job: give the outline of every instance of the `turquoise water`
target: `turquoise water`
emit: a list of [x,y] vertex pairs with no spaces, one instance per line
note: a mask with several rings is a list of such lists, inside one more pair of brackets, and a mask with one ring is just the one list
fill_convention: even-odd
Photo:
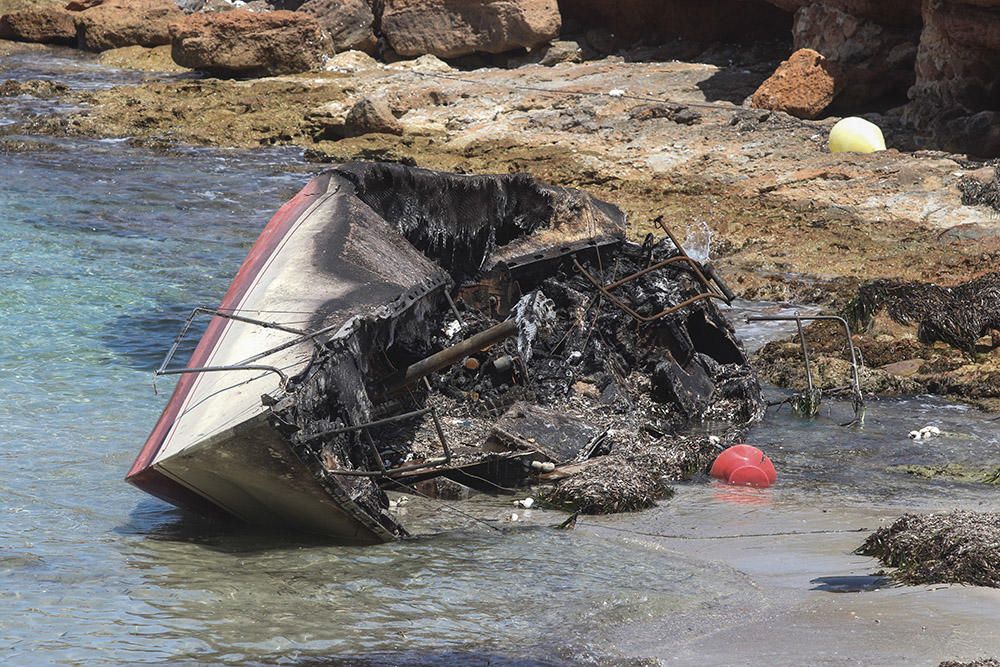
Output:
[[[677,498],[643,514],[582,519],[574,532],[551,530],[564,516],[535,509],[509,524],[510,499],[480,498],[454,505],[411,500],[405,521],[421,538],[372,548],[342,548],[207,523],[145,496],[121,480],[164,404],[168,382],[154,395],[150,376],[189,309],[217,302],[246,251],[273,211],[306,181],[311,170],[294,151],[179,150],[163,156],[118,141],[40,140],[48,144],[27,152],[0,152],[0,660],[7,665],[197,664],[525,665],[622,664],[623,656],[646,656],[664,664],[911,664],[1000,653],[1000,601],[988,591],[959,588],[936,592],[904,588],[852,595],[827,594],[810,582],[819,577],[869,575],[878,565],[849,553],[865,536],[855,532],[910,509],[998,508],[995,489],[920,480],[885,471],[892,464],[994,460],[1000,447],[998,423],[967,407],[925,397],[871,403],[865,429],[842,429],[849,407],[833,401],[815,422],[772,412],[752,436],[779,466],[780,484],[769,491],[738,492],[703,481],[680,486]],[[0,78],[51,76],[86,89],[135,76],[98,68],[88,58],[69,54],[53,73],[40,55],[0,61]],[[0,108],[0,119],[52,109],[21,98]],[[934,423],[950,435],[920,443],[905,438],[909,429]],[[798,537],[735,537],[795,531],[826,531]],[[744,330],[752,341],[775,334],[767,327]],[[472,522],[456,509],[488,521]]]

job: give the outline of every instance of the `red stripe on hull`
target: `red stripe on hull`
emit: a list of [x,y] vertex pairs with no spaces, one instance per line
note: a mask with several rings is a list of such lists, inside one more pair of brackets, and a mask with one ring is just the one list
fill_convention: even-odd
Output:
[[[202,511],[206,502],[188,489],[150,468],[152,462],[162,446],[196,380],[196,374],[181,374],[168,403],[126,476],[126,480],[143,490],[176,505]],[[236,308],[273,252],[297,220],[313,202],[312,198],[324,191],[326,180],[321,177],[312,180],[298,193],[278,210],[258,237],[221,302],[220,309]],[[188,366],[195,367],[204,365],[221,337],[228,320],[214,316],[191,357]]]

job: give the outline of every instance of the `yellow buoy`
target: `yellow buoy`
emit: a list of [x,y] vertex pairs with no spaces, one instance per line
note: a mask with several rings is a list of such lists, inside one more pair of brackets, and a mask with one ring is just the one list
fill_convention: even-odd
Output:
[[887,149],[880,127],[864,119],[857,117],[847,117],[837,122],[832,129],[829,136],[829,150],[834,153],[845,152],[870,153]]

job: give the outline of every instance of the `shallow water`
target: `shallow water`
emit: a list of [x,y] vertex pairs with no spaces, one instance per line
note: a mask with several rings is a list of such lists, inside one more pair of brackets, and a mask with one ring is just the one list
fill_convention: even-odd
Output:
[[[250,244],[273,211],[305,182],[309,170],[292,151],[241,152],[189,150],[163,157],[113,141],[57,141],[32,153],[0,153],[0,373],[0,660],[7,664],[233,663],[269,664],[458,665],[619,664],[623,656],[648,656],[666,664],[897,664],[1000,654],[1000,600],[994,591],[971,588],[870,588],[875,562],[849,553],[879,521],[912,509],[998,508],[996,488],[929,481],[886,471],[891,464],[957,461],[1000,463],[998,423],[969,408],[927,397],[871,402],[864,428],[838,426],[850,417],[849,405],[829,401],[818,419],[806,421],[773,410],[751,436],[775,459],[781,482],[769,491],[733,490],[699,479],[656,509],[634,515],[582,518],[574,532],[549,529],[565,516],[533,509],[512,524],[510,499],[480,498],[458,504],[412,501],[401,511],[420,539],[370,548],[337,547],[206,523],[145,496],[121,480],[165,402],[167,382],[153,395],[150,374],[192,306],[216,303]],[[106,85],[118,76],[69,55],[62,76],[81,86]],[[35,57],[1,63],[25,78],[36,78],[45,61]],[[936,424],[947,434],[919,443],[905,437],[909,429]],[[755,346],[776,330],[756,324],[745,332]],[[16,117],[36,103],[21,99],[19,107],[0,106],[0,116]],[[826,577],[845,577],[853,593],[833,593]],[[749,304],[753,309],[788,310],[780,304]]]

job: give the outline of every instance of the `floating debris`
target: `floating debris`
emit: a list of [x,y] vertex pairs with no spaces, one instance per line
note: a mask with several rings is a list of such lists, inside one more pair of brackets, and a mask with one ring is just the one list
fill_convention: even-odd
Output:
[[1000,587],[1000,514],[958,511],[944,514],[906,514],[889,525],[874,532],[855,552],[861,555],[876,557],[887,567],[896,568],[893,576],[899,581],[910,584],[957,583],[994,587]]
[[917,440],[926,439],[941,435],[941,432],[939,428],[934,426],[926,426],[918,430],[910,431],[908,435],[909,438]]

